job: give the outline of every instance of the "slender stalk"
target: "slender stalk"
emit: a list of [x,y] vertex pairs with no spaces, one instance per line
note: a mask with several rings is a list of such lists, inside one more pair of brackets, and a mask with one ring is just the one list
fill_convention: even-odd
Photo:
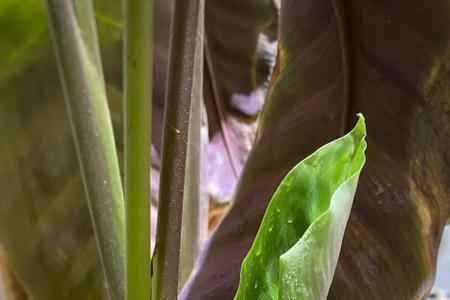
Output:
[[47,0],[47,8],[49,25],[55,50],[67,108],[74,137],[84,185],[102,265],[112,299],[122,300],[124,296],[124,270],[125,236],[123,195],[118,162],[111,120],[107,101],[104,81],[92,4],[90,0]]
[[150,243],[150,170],[151,124],[152,78],[153,0],[125,0],[125,28],[124,51],[124,65],[125,69],[124,84],[125,124],[125,182],[126,218],[126,299],[133,300],[149,300],[151,296]]
[[[185,184],[187,177],[193,175],[186,173],[188,154],[188,147],[197,147],[197,152],[200,146],[189,144],[189,129],[191,125],[191,102],[193,97],[199,97],[196,91],[198,83],[201,89],[201,80],[195,80],[196,73],[195,66],[199,61],[199,52],[203,46],[201,37],[198,33],[199,22],[203,23],[203,6],[204,0],[176,0],[173,20],[169,77],[165,110],[165,120],[163,136],[163,148],[160,189],[160,197],[158,205],[158,222],[155,255],[153,259],[154,274],[153,299],[176,299],[178,294],[180,271],[181,229],[183,214],[183,200],[187,192]],[[200,53],[200,61],[203,59]],[[196,106],[199,111],[200,106]]]
[[221,100],[219,91],[217,83],[217,78],[215,74],[213,63],[211,56],[211,52],[209,47],[208,40],[205,33],[204,49],[205,51],[205,60],[207,73],[209,77],[210,81],[213,98],[215,107],[218,115],[220,130],[221,134],[223,138],[224,144],[230,163],[233,174],[238,179],[239,173],[238,164],[232,149],[225,116],[223,105]]
[[190,119],[187,146],[187,150],[184,191],[182,221],[181,243],[180,256],[180,279],[179,288],[185,283],[193,270],[198,253],[201,246],[203,235],[207,233],[207,228],[201,228],[203,224],[201,218],[207,218],[207,215],[201,215],[201,209],[200,182],[201,131],[203,100],[203,59],[204,13],[204,0],[200,0],[199,5],[197,23],[197,36],[194,63],[190,110],[189,111]]

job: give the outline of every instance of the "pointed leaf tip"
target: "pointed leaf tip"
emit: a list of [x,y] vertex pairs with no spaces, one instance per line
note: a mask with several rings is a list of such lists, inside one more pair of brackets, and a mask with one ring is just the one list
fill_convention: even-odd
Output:
[[366,132],[364,117],[359,114],[359,119],[353,130],[346,135],[320,148],[293,168],[281,183],[270,201],[255,240],[242,265],[239,287],[235,299],[325,299],[328,293],[337,263],[343,236],[351,208],[360,172],[365,162],[364,152],[366,148],[365,136]]

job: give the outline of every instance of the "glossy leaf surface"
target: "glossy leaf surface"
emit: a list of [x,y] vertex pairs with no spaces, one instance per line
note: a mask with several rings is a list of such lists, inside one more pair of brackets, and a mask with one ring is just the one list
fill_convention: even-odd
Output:
[[350,212],[360,173],[364,163],[365,137],[365,125],[362,116],[356,127],[347,135],[322,147],[293,168],[280,184],[270,202],[253,244],[242,265],[239,288],[234,299],[325,299],[336,267],[345,228]]

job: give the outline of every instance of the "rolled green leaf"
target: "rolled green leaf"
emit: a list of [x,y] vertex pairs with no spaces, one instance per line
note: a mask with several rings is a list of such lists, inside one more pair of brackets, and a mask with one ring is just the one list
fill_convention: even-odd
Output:
[[345,136],[322,147],[293,168],[278,187],[269,204],[254,242],[242,265],[239,287],[235,299],[326,299],[336,267],[346,225],[348,220],[360,173],[365,162],[366,134],[364,118],[360,115],[359,121],[353,130]]

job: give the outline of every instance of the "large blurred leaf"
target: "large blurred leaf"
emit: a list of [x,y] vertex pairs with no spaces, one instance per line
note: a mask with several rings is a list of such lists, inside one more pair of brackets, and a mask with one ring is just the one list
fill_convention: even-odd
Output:
[[[0,239],[13,269],[28,293],[37,299],[78,299],[101,298],[103,281],[86,206],[73,144],[64,107],[52,51],[49,41],[44,13],[44,4],[35,0],[19,1],[15,0],[1,5],[0,21],[9,35],[3,35],[0,47],[0,92],[3,96],[0,105],[1,142],[4,147],[0,148],[0,160],[4,166],[0,172],[2,180],[0,184],[5,200],[0,202]],[[120,1],[111,1],[96,0],[95,5],[104,69],[119,155],[122,154],[123,145],[121,89],[122,85],[121,67],[122,31]],[[152,175],[152,238],[156,230],[156,206],[159,182],[160,150],[167,68],[169,35],[172,1],[155,1],[155,22],[158,28],[154,36],[154,63]],[[29,46],[29,51],[22,51],[11,60],[7,54],[15,52],[31,35],[38,35]],[[23,36],[15,33],[25,25],[24,18],[32,29],[23,28]],[[50,218],[44,211],[56,205]],[[35,247],[30,244],[37,240],[43,246]],[[46,223],[46,233],[37,224]],[[2,43],[10,39],[12,43]]]
[[253,244],[242,265],[239,286],[235,299],[325,299],[328,293],[337,263],[345,228],[347,223],[361,170],[365,161],[364,153],[366,146],[364,139],[366,135],[364,121],[361,117],[356,127],[347,135],[322,147],[293,168],[283,180],[270,201]]
[[19,70],[32,60],[33,57],[28,53],[31,49],[36,50],[36,46],[39,42],[46,32],[46,24],[42,18],[44,14],[44,6],[40,0],[28,0],[24,1],[2,1],[0,4],[0,35],[1,39],[0,48],[0,54],[2,66],[0,73],[0,80],[4,79],[10,73]]
[[[34,299],[99,299],[103,297],[104,284],[78,166],[54,58],[49,39],[44,11],[44,1],[19,1],[13,0],[0,4],[0,9],[8,8],[0,12],[0,22],[2,26],[0,53],[0,145],[0,162],[2,166],[0,173],[0,189],[2,193],[0,204],[0,242],[10,265],[27,292]],[[95,6],[104,68],[119,154],[122,152],[122,113],[121,90],[122,83],[121,68],[121,2],[97,0]],[[157,83],[155,89],[155,114],[158,114],[158,108],[163,106],[166,67],[167,33],[171,2],[157,1],[155,17],[163,29],[155,31],[155,53],[160,63],[154,66]],[[159,135],[155,134],[156,151],[152,151],[154,167],[158,168]],[[162,123],[162,116],[154,120]],[[153,128],[162,128],[158,122]],[[152,175],[159,175],[153,169]],[[19,29],[24,34],[16,34]],[[23,48],[27,51],[15,51]]]
[[0,106],[1,138],[0,160],[3,167],[0,172],[2,196],[0,203],[0,241],[10,265],[27,292],[35,299],[99,299],[102,292],[102,274],[97,254],[87,207],[85,201],[73,143],[62,96],[59,90],[56,66],[53,62],[53,57],[41,55],[40,68],[34,64],[25,68],[19,75],[1,83],[0,88],[2,99]]
[[[38,299],[71,298],[78,298],[100,297],[103,283],[80,179],[74,148],[69,129],[52,50],[50,46],[42,1],[34,0],[20,1],[14,0],[0,4],[0,19],[2,36],[0,46],[0,91],[2,98],[0,105],[1,142],[0,157],[2,164],[0,187],[4,198],[0,204],[0,239],[9,261],[28,293]],[[120,18],[122,5],[118,2],[96,0],[95,5],[104,68],[119,154],[122,152],[121,49],[122,26]],[[154,76],[152,171],[152,237],[156,229],[156,199],[158,194],[160,149],[168,55],[169,33],[172,1],[155,1],[155,23],[159,29],[155,32],[154,53],[155,57]],[[53,206],[53,214],[44,213]],[[37,224],[46,224],[44,232]],[[76,267],[69,277],[65,274]],[[33,246],[38,240],[39,246]]]
[[281,0],[278,63],[261,120],[256,142],[244,169],[236,195],[234,206],[213,237],[205,260],[197,276],[184,290],[189,299],[231,299],[236,290],[239,277],[239,267],[253,240],[269,200],[281,180],[296,163],[320,145],[335,138],[347,129],[355,113],[362,112],[367,119],[369,132],[367,160],[345,236],[340,258],[328,299],[424,299],[433,283],[436,255],[443,227],[449,218],[450,200],[450,152],[448,145],[450,138],[450,2],[446,0],[427,2],[403,0],[395,1],[350,0],[345,2],[318,0]]

